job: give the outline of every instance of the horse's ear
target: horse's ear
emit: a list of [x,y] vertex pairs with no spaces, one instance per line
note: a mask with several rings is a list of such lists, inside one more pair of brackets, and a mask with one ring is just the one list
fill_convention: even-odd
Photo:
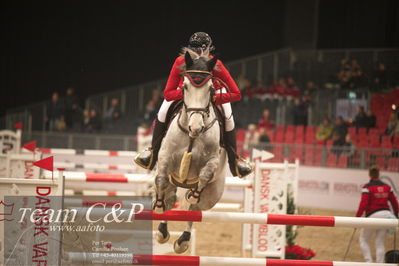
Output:
[[214,68],[216,64],[218,59],[215,57],[214,57],[207,62],[208,71],[212,71]]
[[187,67],[191,67],[193,64],[193,59],[191,57],[190,53],[187,51],[185,54],[185,62]]

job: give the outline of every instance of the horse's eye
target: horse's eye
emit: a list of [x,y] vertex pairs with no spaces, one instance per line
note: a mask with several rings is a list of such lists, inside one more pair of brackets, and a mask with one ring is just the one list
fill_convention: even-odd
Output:
[[186,90],[187,90],[187,85],[185,84],[183,84],[183,89]]

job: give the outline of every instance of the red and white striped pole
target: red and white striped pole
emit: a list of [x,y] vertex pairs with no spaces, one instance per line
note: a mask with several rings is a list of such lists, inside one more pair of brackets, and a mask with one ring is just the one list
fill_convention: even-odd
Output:
[[289,225],[315,226],[326,227],[340,227],[363,228],[390,229],[396,229],[399,225],[399,219],[368,218],[347,217],[331,216],[321,216],[299,215],[284,215],[260,213],[221,212],[191,211],[168,211],[162,214],[158,214],[151,211],[143,211],[143,212],[136,214],[134,218],[136,220],[155,220],[178,221],[209,222],[237,223],[260,224]]
[[82,253],[67,253],[71,263],[81,263],[93,261],[95,259],[101,261],[105,261],[112,259],[113,264],[118,264],[118,260],[122,264],[127,265],[131,262],[131,265],[173,265],[196,266],[243,266],[241,265],[250,266],[362,266],[366,265],[381,266],[388,266],[393,264],[377,263],[369,264],[371,263],[351,262],[327,261],[299,260],[284,260],[276,259],[254,258],[221,257],[191,256],[158,255],[140,255],[119,253],[114,256],[110,256],[111,253]]

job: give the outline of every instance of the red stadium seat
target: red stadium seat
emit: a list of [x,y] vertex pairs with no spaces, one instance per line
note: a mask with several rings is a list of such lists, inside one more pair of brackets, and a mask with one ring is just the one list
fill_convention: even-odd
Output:
[[334,154],[329,154],[327,158],[326,165],[328,167],[336,167],[337,165],[337,156]]
[[356,128],[357,127],[349,127],[348,129],[348,133],[352,136],[357,135]]
[[376,160],[376,164],[379,166],[381,170],[385,170],[386,169],[385,162],[386,164],[386,160],[384,156],[378,156]]
[[376,128],[373,128],[369,129],[369,136],[379,136],[379,130]]
[[295,127],[294,125],[287,125],[286,128],[286,132],[290,132],[294,133]]
[[287,143],[293,143],[294,141],[294,135],[293,131],[287,131],[285,135],[284,142]]
[[358,134],[361,135],[367,135],[367,128],[358,128]]
[[298,135],[300,136],[304,136],[304,131],[305,133],[304,128],[304,126],[300,125],[298,126],[296,126],[295,131],[295,135],[298,136]]
[[393,139],[392,145],[394,149],[399,149],[399,136],[394,136]]
[[397,171],[395,172],[399,171],[399,158],[390,158],[388,162],[388,165],[387,170],[392,171]]
[[347,168],[348,162],[348,157],[345,155],[341,155],[340,157],[339,155],[338,162],[337,166],[341,168]]
[[381,143],[381,147],[385,149],[391,149],[392,147],[391,136],[382,136]]
[[276,131],[274,141],[277,143],[283,143],[284,141],[284,132],[280,131]]

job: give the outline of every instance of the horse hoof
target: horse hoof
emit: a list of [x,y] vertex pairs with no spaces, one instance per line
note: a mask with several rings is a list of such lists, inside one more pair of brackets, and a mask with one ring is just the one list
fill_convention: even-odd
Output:
[[192,191],[188,191],[186,194],[186,198],[187,202],[193,205],[198,203],[199,202],[199,198],[198,197],[194,197],[193,193]]
[[189,249],[190,243],[191,233],[186,231],[174,242],[174,249],[175,253],[179,254],[183,253]]
[[156,234],[156,239],[158,243],[163,244],[167,242],[170,238],[170,235],[168,231],[166,237],[164,237],[163,233],[159,231]]
[[189,247],[189,241],[185,241],[181,242],[180,246],[178,243],[178,241],[177,239],[174,243],[174,249],[175,253],[180,254],[181,254],[187,251]]
[[169,240],[170,236],[170,235],[167,228],[167,223],[161,222],[158,227],[158,230],[156,234],[156,238],[157,242],[161,244],[165,243]]

